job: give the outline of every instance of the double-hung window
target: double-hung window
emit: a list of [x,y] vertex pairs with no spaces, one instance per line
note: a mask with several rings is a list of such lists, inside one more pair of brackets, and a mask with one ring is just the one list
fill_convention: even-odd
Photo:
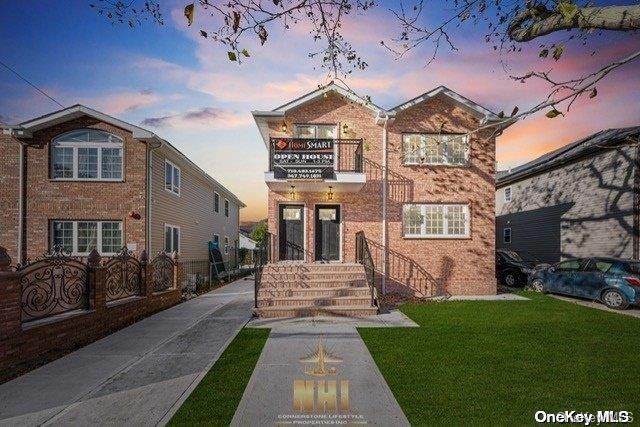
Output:
[[220,203],[220,198],[218,193],[216,192],[214,192],[214,211],[217,213],[219,213]]
[[435,165],[458,166],[466,165],[468,161],[469,149],[468,139],[467,135],[445,134],[424,134],[412,133],[403,135],[402,159],[403,165]]
[[50,241],[53,248],[57,247],[61,249],[65,252],[80,256],[87,255],[95,248],[101,255],[111,255],[115,254],[121,250],[123,246],[123,230],[121,221],[109,221],[55,220],[51,222]]
[[166,253],[180,252],[180,227],[175,226],[167,224],[166,223],[164,227],[165,231],[164,246]]
[[504,190],[504,201],[506,202],[510,202],[512,199],[512,188],[510,187],[506,187]]
[[229,217],[230,213],[229,208],[229,202],[226,198],[224,204],[224,213],[226,217]]
[[298,138],[323,139],[335,139],[337,136],[337,125],[321,125],[301,124],[299,125],[295,125],[294,130],[294,136]]
[[168,160],[165,160],[165,189],[179,196],[181,187],[181,172],[180,168],[173,163]]
[[52,179],[59,180],[116,181],[123,181],[123,140],[115,135],[103,131],[92,129],[81,129],[65,133],[53,139],[51,143],[51,166],[50,175]]
[[464,238],[469,237],[469,206],[466,204],[405,204],[403,207],[403,233],[404,237],[413,238]]
[[225,235],[224,242],[224,252],[226,256],[229,252],[229,238],[226,236]]
[[503,242],[506,243],[511,243],[512,241],[512,229],[509,227],[503,229]]

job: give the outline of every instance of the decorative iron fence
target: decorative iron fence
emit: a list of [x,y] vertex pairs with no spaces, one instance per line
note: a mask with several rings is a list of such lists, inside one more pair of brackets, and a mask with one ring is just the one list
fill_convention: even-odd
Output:
[[139,262],[125,246],[116,256],[110,258],[104,263],[105,275],[106,302],[109,302],[140,295],[141,293],[141,286],[143,274],[143,268],[146,263],[146,256]]
[[20,273],[22,318],[23,323],[75,310],[88,308],[88,268],[87,264],[71,257],[59,247],[55,247],[53,252],[31,263],[18,267],[16,271]]
[[152,269],[152,284],[154,292],[161,292],[174,288],[174,270],[175,264],[172,258],[164,252],[159,252],[151,263]]
[[264,236],[261,242],[258,243],[254,252],[254,305],[256,309],[258,306],[258,291],[260,287],[263,267],[270,262],[272,262],[272,244],[273,236],[271,233],[267,232]]
[[205,285],[210,288],[211,287],[214,274],[212,271],[213,267],[212,263],[208,260],[182,260],[183,270],[183,283],[182,285],[183,291],[192,292],[199,292]]
[[368,244],[367,240],[363,231],[356,232],[356,262],[362,264],[365,270],[367,281],[371,291],[371,302],[372,306],[377,306],[377,298],[375,284],[375,267]]

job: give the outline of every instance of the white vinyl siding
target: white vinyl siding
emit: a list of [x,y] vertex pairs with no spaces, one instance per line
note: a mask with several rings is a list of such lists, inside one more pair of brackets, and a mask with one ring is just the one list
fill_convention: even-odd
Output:
[[165,189],[179,196],[180,195],[181,181],[181,169],[170,161],[165,160]]
[[102,131],[87,129],[68,132],[53,139],[51,145],[51,178],[55,180],[117,181],[121,181],[123,177],[123,140],[116,136]]
[[456,166],[467,165],[469,153],[468,137],[464,135],[434,134],[403,134],[403,148],[402,163],[405,165],[439,165]]
[[464,238],[469,237],[469,206],[466,204],[405,204],[403,207],[403,236],[410,238]]
[[50,239],[52,247],[58,246],[66,252],[79,256],[88,255],[94,248],[102,255],[113,255],[120,251],[124,245],[123,242],[123,230],[121,221],[84,221],[80,220],[76,221],[56,220],[51,222]]

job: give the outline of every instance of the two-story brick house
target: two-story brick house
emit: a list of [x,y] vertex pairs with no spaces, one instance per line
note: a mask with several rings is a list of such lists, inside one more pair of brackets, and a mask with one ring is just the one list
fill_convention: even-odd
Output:
[[223,255],[229,258],[238,239],[240,209],[245,206],[235,195],[201,169],[172,145],[152,132],[81,105],[76,105],[16,125],[3,127],[0,137],[0,202],[2,209],[0,216],[0,245],[5,247],[14,261],[19,262],[39,256],[58,245],[64,250],[78,256],[87,255],[94,247],[104,256],[112,255],[125,246],[138,254],[144,249],[151,254],[163,250],[170,252],[177,251],[184,260],[208,260],[208,241],[218,241]]
[[[348,264],[356,262],[356,233],[363,232],[375,266],[377,288],[384,292],[394,291],[419,296],[496,294],[494,255],[494,207],[495,127],[471,133],[481,126],[499,118],[492,112],[444,87],[439,87],[391,109],[384,109],[333,83],[269,111],[254,111],[253,116],[270,154],[265,179],[268,189],[268,225],[272,237],[272,265],[266,268],[258,303],[260,315],[296,315],[315,305],[324,305],[327,311],[344,314],[365,313],[366,295],[345,288],[338,291],[297,291],[298,301],[281,301],[277,288],[282,279],[277,273],[293,263],[298,263],[298,281],[333,273],[335,278],[342,274],[338,263]],[[352,311],[336,307],[343,304],[342,296],[358,294],[362,299],[351,298]],[[275,309],[279,305],[298,307],[297,312]],[[317,263],[329,265],[325,271]]]

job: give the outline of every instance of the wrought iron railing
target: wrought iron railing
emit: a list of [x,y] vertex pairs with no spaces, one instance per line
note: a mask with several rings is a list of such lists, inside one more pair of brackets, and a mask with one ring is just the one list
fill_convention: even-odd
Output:
[[106,260],[104,264],[105,272],[105,279],[106,301],[110,302],[141,295],[141,285],[143,272],[143,268],[146,264],[146,260],[140,261],[134,257],[127,247],[123,247],[117,255]]
[[175,287],[174,272],[175,263],[171,256],[170,256],[164,252],[159,252],[151,263],[152,269],[152,284],[154,292],[162,292],[171,289]]
[[363,231],[356,232],[356,262],[362,264],[365,270],[367,283],[370,288],[371,294],[371,302],[372,306],[377,306],[377,294],[375,286],[375,267],[368,244],[367,240]]
[[272,261],[272,244],[273,236],[271,233],[267,232],[261,241],[256,246],[254,258],[254,304],[257,309],[258,305],[258,293],[261,283],[263,267],[267,264]]
[[[332,139],[334,148],[334,171],[339,172],[357,172],[361,173],[364,171],[363,150],[363,139]],[[274,171],[274,154],[276,150],[276,145],[281,141],[289,143],[293,141],[304,141],[304,138],[271,138],[269,149],[269,171]],[[296,150],[283,149],[278,152],[283,153]]]
[[33,262],[22,266],[18,266],[17,270],[21,275],[21,291],[22,321],[27,322],[80,309],[87,309],[89,301],[88,294],[88,268],[87,264],[64,253],[60,247],[55,247],[52,253],[47,254]]

